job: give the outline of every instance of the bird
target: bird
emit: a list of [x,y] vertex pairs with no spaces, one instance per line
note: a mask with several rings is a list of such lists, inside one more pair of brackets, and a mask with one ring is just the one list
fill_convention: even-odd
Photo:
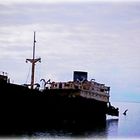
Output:
[[123,113],[123,115],[126,115],[126,113],[128,110],[127,108]]

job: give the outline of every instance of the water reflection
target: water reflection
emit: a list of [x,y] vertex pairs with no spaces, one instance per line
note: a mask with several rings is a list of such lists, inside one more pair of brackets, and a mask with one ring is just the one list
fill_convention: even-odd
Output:
[[8,137],[16,137],[33,138],[43,137],[48,138],[105,138],[117,136],[118,126],[118,119],[115,119],[111,118],[101,123],[98,123],[90,120],[82,121],[68,120],[64,120],[60,122],[51,123],[45,126],[47,127],[43,128],[40,128],[36,130],[35,129],[31,129],[27,131],[20,131],[17,133],[11,133],[5,136]]
[[109,118],[111,119],[107,119],[106,124],[106,133],[108,137],[116,137],[118,134],[118,123],[119,119],[117,118]]
[[56,128],[50,129],[52,128],[47,128],[45,131],[37,132],[32,135],[35,137],[49,137],[54,138],[58,137],[62,138],[73,137],[71,138],[79,137],[77,138],[81,137],[79,138],[87,137],[85,138],[90,137],[94,137],[92,136],[98,137],[96,136],[104,137],[105,135],[104,136],[105,132],[104,134],[106,128],[106,124],[95,125],[95,124],[91,122],[90,124],[89,122],[87,123],[83,122],[79,124],[76,123],[78,122],[75,122],[71,124],[69,123],[71,122],[64,122],[67,124],[63,124],[63,127],[57,126]]
[[52,129],[48,128],[46,130],[38,132],[36,132],[31,136],[36,137],[42,137],[59,138],[57,137],[64,138],[71,138],[75,137],[85,138],[105,138],[117,136],[118,124],[118,119],[116,119],[110,118],[112,119],[107,119],[106,122],[98,125],[94,125],[96,124],[92,122],[85,122],[87,123],[83,122],[79,124],[75,124],[77,123],[75,122],[71,124],[70,122],[64,122],[66,123],[62,125],[64,126],[58,127]]

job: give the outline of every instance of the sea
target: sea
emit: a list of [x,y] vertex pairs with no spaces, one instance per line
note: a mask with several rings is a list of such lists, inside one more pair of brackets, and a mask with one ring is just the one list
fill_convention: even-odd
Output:
[[[65,130],[54,129],[41,131],[33,132],[33,133],[29,135],[25,133],[26,134],[21,135],[21,137],[20,138],[25,140],[28,139],[70,139],[112,139],[140,139],[140,103],[136,102],[112,102],[112,105],[119,108],[119,117],[109,116],[107,116],[106,124],[107,125],[98,127],[98,126],[93,129],[86,129],[81,131]],[[128,110],[125,116],[123,113],[127,108]]]

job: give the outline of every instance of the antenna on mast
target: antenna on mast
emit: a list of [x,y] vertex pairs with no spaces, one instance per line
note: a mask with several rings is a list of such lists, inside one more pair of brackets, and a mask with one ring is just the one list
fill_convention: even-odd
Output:
[[36,33],[34,30],[34,36],[33,49],[33,54],[32,59],[26,59],[26,63],[29,62],[32,64],[32,68],[31,77],[31,89],[35,88],[34,87],[34,82],[35,68],[35,63],[39,62],[37,61],[41,62],[41,58],[35,58],[35,45],[36,41],[35,37]]

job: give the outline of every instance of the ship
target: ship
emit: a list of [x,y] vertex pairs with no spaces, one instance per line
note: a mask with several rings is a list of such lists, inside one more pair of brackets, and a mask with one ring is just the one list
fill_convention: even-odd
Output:
[[0,134],[4,133],[20,131],[30,130],[35,129],[35,130],[44,129],[48,127],[59,127],[57,126],[65,127],[69,125],[74,125],[75,128],[77,124],[81,126],[77,128],[80,128],[85,125],[85,123],[92,126],[101,124],[106,122],[106,115],[119,116],[119,109],[112,106],[109,99],[110,97],[110,87],[95,81],[95,79],[88,80],[88,72],[82,71],[77,71],[77,70],[73,72],[73,80],[65,82],[55,82],[50,80],[43,79],[39,79],[44,83],[44,87],[40,89],[40,84],[36,83],[34,79],[35,73],[35,65],[37,62],[41,62],[41,58],[35,58],[35,45],[36,41],[35,37],[35,33],[34,31],[33,54],[32,59],[26,59],[26,62],[30,62],[32,65],[31,84],[23,84],[23,85],[11,83],[7,73],[1,71],[0,78]]

